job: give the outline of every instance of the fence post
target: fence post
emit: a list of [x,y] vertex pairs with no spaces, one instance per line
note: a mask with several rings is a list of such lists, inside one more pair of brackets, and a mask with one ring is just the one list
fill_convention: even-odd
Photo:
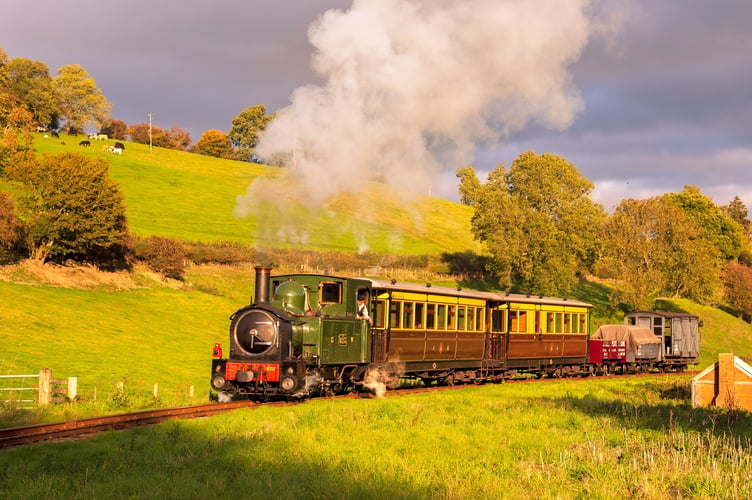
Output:
[[40,370],[39,379],[39,393],[38,402],[39,406],[48,406],[51,401],[51,370],[48,368],[44,368]]
[[72,402],[73,399],[74,401],[77,396],[77,377],[69,377],[68,379],[68,383],[67,396]]

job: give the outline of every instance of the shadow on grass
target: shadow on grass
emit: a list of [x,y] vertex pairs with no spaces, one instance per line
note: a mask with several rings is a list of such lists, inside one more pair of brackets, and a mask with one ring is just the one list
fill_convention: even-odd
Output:
[[405,472],[405,464],[380,469],[378,457],[366,457],[362,450],[337,449],[331,441],[313,449],[303,448],[294,438],[263,430],[264,423],[251,419],[242,434],[225,432],[209,424],[203,426],[178,420],[153,426],[130,429],[126,432],[110,432],[74,442],[50,443],[11,450],[0,455],[0,498],[277,498],[281,499],[318,498],[340,498],[379,499],[390,498],[430,498],[442,493],[436,487],[416,485]]
[[[630,402],[624,399],[604,399],[589,395],[579,397],[571,396],[560,398],[543,398],[544,404],[551,404],[564,409],[580,412],[588,416],[600,416],[613,419],[626,428],[642,430],[665,431],[681,430],[712,434],[718,436],[728,436],[752,438],[752,413],[744,410],[719,407],[699,407],[693,408],[689,402],[691,398],[691,390],[688,383],[667,384],[663,382],[649,382],[645,384],[646,389],[659,395],[665,403],[654,403],[646,404]],[[677,400],[685,403],[676,404]]]

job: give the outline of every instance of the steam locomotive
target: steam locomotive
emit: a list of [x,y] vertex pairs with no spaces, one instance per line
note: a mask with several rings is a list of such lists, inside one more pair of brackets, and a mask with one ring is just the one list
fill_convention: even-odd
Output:
[[[653,368],[686,368],[687,363],[696,362],[699,339],[696,317],[686,318],[689,326],[682,336],[695,341],[674,343],[678,330],[662,330],[672,321],[652,312],[627,318],[628,325],[593,338],[589,335],[591,305],[577,300],[517,294],[484,292],[361,278],[351,278],[314,274],[292,274],[272,277],[270,267],[256,267],[255,301],[231,315],[228,357],[224,358],[221,343],[215,343],[212,362],[211,385],[222,401],[240,395],[258,398],[286,397],[297,398],[368,388],[373,391],[396,386],[402,378],[421,379],[425,384],[494,381],[526,374],[552,376],[588,375]],[[634,329],[651,331],[648,345],[635,340]]]

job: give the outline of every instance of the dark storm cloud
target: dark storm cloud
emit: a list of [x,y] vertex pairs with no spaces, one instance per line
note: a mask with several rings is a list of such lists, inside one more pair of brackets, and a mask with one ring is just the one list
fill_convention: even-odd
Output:
[[[722,205],[738,194],[747,205],[752,205],[752,35],[752,3],[747,0],[620,1],[594,0],[591,7],[622,21],[607,42],[591,39],[569,69],[585,106],[566,130],[549,130],[534,122],[502,139],[496,146],[479,142],[475,154],[465,159],[482,174],[500,162],[508,165],[523,151],[551,152],[569,159],[596,185],[594,197],[609,209],[624,197],[644,197],[682,189],[685,184],[694,184]],[[270,112],[289,106],[294,90],[308,84],[323,84],[309,67],[313,49],[307,37],[310,25],[329,8],[348,10],[351,2],[326,0],[254,2],[224,0],[208,2],[161,1],[95,2],[78,0],[21,2],[5,2],[0,13],[0,45],[11,58],[20,57],[46,62],[52,73],[63,64],[82,64],[114,104],[112,116],[132,124],[146,122],[151,111],[158,127],[178,126],[189,131],[195,142],[206,129],[229,130],[232,118],[249,105],[265,104]],[[453,169],[445,166],[444,176],[434,184],[433,194],[457,199]]]

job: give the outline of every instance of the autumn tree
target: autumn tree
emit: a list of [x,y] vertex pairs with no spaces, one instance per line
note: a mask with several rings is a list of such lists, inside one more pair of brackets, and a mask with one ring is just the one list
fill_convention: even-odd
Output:
[[68,126],[78,129],[85,129],[87,125],[92,124],[98,129],[107,122],[112,104],[106,99],[101,90],[97,86],[95,81],[81,65],[67,65],[60,67],[57,71],[58,76],[53,80],[53,86],[60,103],[62,114],[65,118]]
[[35,124],[42,125],[52,128],[57,128],[60,109],[48,67],[45,63],[22,58],[10,59],[7,65],[8,88],[31,114]]
[[509,171],[501,164],[490,172],[486,184],[480,185],[475,198],[475,210],[472,219],[472,229],[475,237],[484,243],[493,257],[491,266],[494,273],[500,277],[502,284],[508,287],[514,285],[522,291],[539,294],[569,294],[579,275],[590,269],[597,255],[598,241],[592,234],[598,231],[606,216],[602,207],[589,198],[593,184],[581,176],[574,166],[561,157],[547,153],[538,155],[531,151],[522,154],[514,161]]
[[656,298],[662,295],[681,296],[704,302],[711,302],[717,298],[721,265],[720,250],[708,246],[702,235],[702,231],[688,216],[684,211],[665,197],[656,197],[645,200],[626,199],[621,202],[606,222],[603,233],[604,242],[602,258],[599,263],[599,274],[614,280],[614,298],[628,309],[648,309],[652,307]]
[[121,140],[125,140],[125,137],[127,129],[127,125],[124,121],[120,120],[115,120],[113,119],[104,124],[100,130],[100,133],[105,134],[112,139]]
[[191,138],[189,133],[180,127],[173,126],[165,134],[165,139],[166,145],[163,147],[184,151],[188,149],[191,143]]
[[223,132],[219,130],[206,130],[203,134],[194,147],[193,152],[204,155],[228,159],[235,159],[235,153],[231,142],[228,136]]
[[23,183],[24,193],[19,202],[19,216],[27,233],[27,244],[34,258],[41,261],[51,258],[101,261],[105,258],[117,258],[122,249],[127,228],[123,198],[116,184],[109,178],[107,160],[69,152],[43,156],[39,159],[31,150],[11,157],[6,169],[8,179]]
[[729,306],[735,310],[738,316],[749,322],[752,321],[752,268],[736,262],[730,262],[723,268],[724,297]]
[[232,145],[236,148],[239,159],[249,162],[258,142],[260,135],[265,131],[268,124],[274,117],[274,115],[266,115],[266,108],[262,105],[256,105],[248,107],[244,110],[232,120],[232,127],[228,135]]
[[0,191],[0,264],[10,262],[19,256],[21,247],[22,225],[15,213],[14,202],[7,193]]

